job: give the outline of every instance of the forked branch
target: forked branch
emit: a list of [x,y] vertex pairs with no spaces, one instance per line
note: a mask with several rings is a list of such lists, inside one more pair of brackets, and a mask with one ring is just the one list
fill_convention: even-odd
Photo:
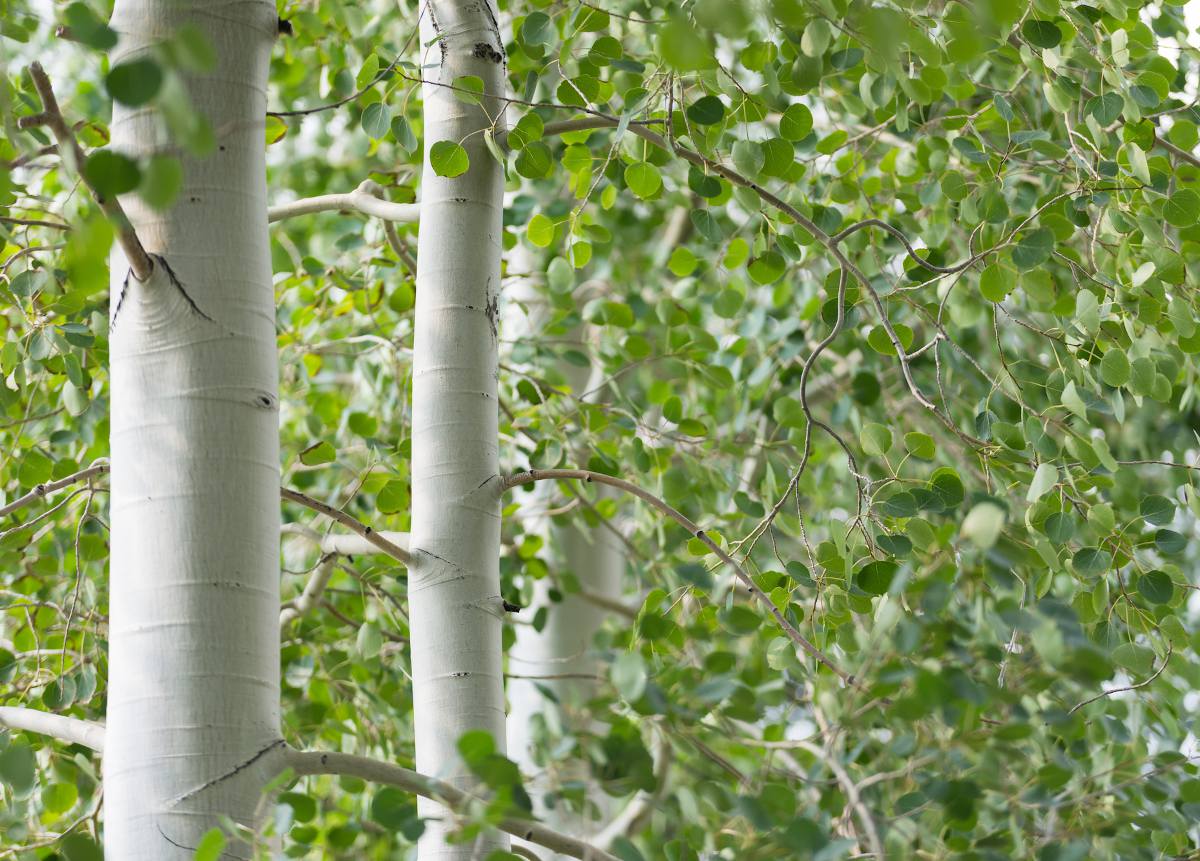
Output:
[[18,121],[18,127],[24,129],[46,126],[56,139],[60,153],[70,162],[88,187],[101,210],[114,227],[116,238],[124,253],[135,277],[140,281],[146,281],[153,269],[153,262],[143,246],[119,202],[116,198],[109,198],[96,189],[83,172],[86,156],[61,112],[51,82],[40,64],[34,61],[29,68],[30,76],[43,104],[43,110],[39,114],[21,117]]

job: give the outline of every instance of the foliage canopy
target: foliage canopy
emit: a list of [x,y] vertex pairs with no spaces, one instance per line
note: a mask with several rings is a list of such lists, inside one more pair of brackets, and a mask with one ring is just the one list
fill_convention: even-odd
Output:
[[[1175,858],[1194,850],[1200,787],[1192,725],[1200,676],[1195,628],[1198,301],[1200,181],[1197,53],[1180,3],[1135,0],[954,2],[823,0],[566,3],[502,2],[511,102],[489,141],[508,174],[506,285],[531,282],[546,317],[535,337],[501,340],[502,451],[509,469],[580,467],[630,480],[677,507],[746,567],[772,604],[853,680],[849,685],[799,651],[697,538],[646,506],[563,483],[555,517],[627,534],[632,619],[612,618],[599,644],[612,669],[593,702],[595,728],[566,734],[548,705],[544,761],[584,761],[589,781],[563,786],[559,805],[656,788],[654,750],[671,749],[670,779],[644,831],[614,845],[621,858],[841,858],[879,842],[896,858]],[[3,492],[9,501],[107,454],[107,253],[113,233],[38,130],[17,132],[14,119],[39,110],[21,60],[45,52],[88,159],[81,170],[109,194],[139,194],[156,207],[179,205],[180,163],[169,158],[139,164],[105,147],[110,99],[148,106],[185,150],[203,157],[215,137],[179,89],[178,69],[212,69],[220,60],[187,30],[168,38],[155,55],[109,69],[107,9],[76,1],[52,21],[12,3],[0,26],[12,62],[2,88],[7,136],[1,144]],[[407,529],[409,376],[415,227],[330,213],[286,220],[274,228],[285,484],[339,504],[376,529]],[[370,178],[395,202],[415,201],[423,145],[443,176],[468,169],[461,141],[422,141],[416,5],[327,1],[281,8],[290,25],[274,53],[266,134],[274,199],[348,191]],[[97,485],[10,514],[0,532],[0,675],[4,702],[94,718],[104,711],[105,503]],[[340,560],[323,606],[284,631],[285,736],[338,748],[350,744],[410,765],[412,748],[403,573],[377,556]],[[412,799],[394,789],[313,777],[282,794],[277,822],[292,856],[394,858],[421,830]],[[0,743],[3,845],[35,844],[89,814],[99,801],[95,764],[81,749],[17,734]],[[520,487],[505,514],[504,597],[523,605],[536,579],[550,576],[563,594],[587,587],[551,561],[543,536],[520,517]],[[488,739],[465,738],[463,753],[501,793],[479,824],[524,797]],[[96,858],[85,828],[20,857]],[[285,593],[298,593],[317,551],[285,543]],[[587,399],[568,385],[569,367],[596,365],[602,385]],[[54,42],[55,25],[67,24],[78,44]],[[455,88],[469,102],[479,81],[461,78]]]

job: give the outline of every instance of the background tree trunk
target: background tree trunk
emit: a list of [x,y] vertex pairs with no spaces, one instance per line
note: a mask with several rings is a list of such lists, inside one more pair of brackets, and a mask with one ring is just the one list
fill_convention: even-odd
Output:
[[[183,188],[169,212],[150,211],[133,195],[125,202],[132,222],[156,264],[147,282],[136,282],[119,252],[112,258],[111,343],[112,554],[106,754],[104,760],[106,857],[120,861],[191,859],[201,837],[223,813],[242,823],[251,823],[279,737],[278,567],[279,489],[277,370],[273,294],[268,252],[263,128],[268,60],[277,25],[274,3],[255,0],[215,8],[202,0],[118,0],[111,23],[120,36],[113,63],[142,57],[185,25],[199,28],[216,53],[212,73],[178,71],[193,110],[211,125],[216,143],[207,157],[183,156]],[[114,107],[112,148],[138,158],[181,151],[177,141],[167,141],[156,110]],[[249,846],[230,846],[225,857],[249,858]]]
[[[417,770],[464,786],[471,781],[458,757],[457,740],[467,730],[487,730],[503,752],[505,736],[501,643],[503,609],[499,589],[500,522],[497,395],[498,298],[499,294],[503,172],[487,150],[482,130],[503,122],[500,101],[487,96],[477,105],[464,102],[445,86],[464,74],[480,77],[485,93],[498,94],[505,88],[503,46],[491,0],[433,0],[422,7],[423,77],[425,163],[422,173],[413,366],[412,506],[409,594]],[[420,858],[466,861],[507,845],[507,838],[497,836],[478,846],[447,844],[448,822],[428,821],[419,845]],[[441,140],[462,144],[470,158],[469,171],[454,178],[438,176],[430,164],[430,149]],[[444,816],[436,805],[421,802],[421,816]]]

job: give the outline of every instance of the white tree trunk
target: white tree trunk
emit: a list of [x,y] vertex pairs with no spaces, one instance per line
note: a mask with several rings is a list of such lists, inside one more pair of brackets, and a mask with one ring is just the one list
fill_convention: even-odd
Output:
[[[504,87],[503,49],[492,0],[431,0],[422,6],[423,76],[430,82],[423,85],[425,163],[421,184],[413,375],[411,568],[408,572],[417,770],[464,786],[471,781],[457,754],[457,740],[467,730],[482,729],[492,734],[498,751],[505,748],[505,723],[501,653],[502,615],[498,567],[500,528],[497,391],[497,308],[500,283],[502,172],[488,151],[481,131],[503,116],[498,100],[488,97],[479,105],[465,103],[443,86],[466,74],[482,79],[484,92],[497,95]],[[453,823],[428,821],[419,845],[419,858],[468,861],[507,845],[501,835],[477,845],[450,845],[445,838]],[[461,143],[469,153],[470,170],[455,178],[439,177],[429,164],[429,149],[440,140]],[[440,816],[437,805],[421,802],[421,816]]]
[[[121,37],[112,62],[139,57],[184,25],[199,27],[214,48],[218,66],[211,74],[185,73],[183,81],[192,106],[213,128],[217,145],[207,158],[182,157],[185,182],[176,204],[167,212],[152,212],[131,195],[125,205],[146,249],[156,255],[153,273],[143,284],[128,276],[124,258],[114,253],[111,300],[111,577],[108,701],[104,768],[106,857],[115,861],[191,859],[202,835],[224,814],[243,824],[253,822],[264,779],[282,753],[279,727],[278,586],[279,492],[277,369],[273,293],[268,253],[263,125],[269,53],[278,24],[271,0],[247,0],[218,8],[205,0],[117,0],[111,24]],[[181,151],[162,134],[156,110],[115,106],[112,147],[136,157]],[[249,846],[230,844],[225,858],[249,858]]]

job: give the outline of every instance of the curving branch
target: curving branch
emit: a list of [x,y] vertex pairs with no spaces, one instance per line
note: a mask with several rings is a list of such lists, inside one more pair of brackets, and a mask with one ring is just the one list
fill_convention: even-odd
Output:
[[757,585],[741,565],[710,538],[705,531],[678,510],[648,491],[625,480],[594,471],[575,469],[550,469],[546,470],[531,470],[513,475],[502,482],[502,491],[539,481],[572,479],[602,484],[620,489],[641,499],[682,526],[694,537],[699,540],[724,563],[732,568],[738,578],[750,593],[767,608],[790,639],[804,651],[849,685],[855,685],[854,677],[837,666],[826,654],[800,633]]
[[[462,811],[478,797],[448,783],[406,768],[366,757],[340,753],[288,749],[284,755],[283,765],[292,768],[297,775],[330,775],[349,776],[372,782],[394,786],[440,803],[453,811]],[[585,861],[620,861],[617,857],[589,843],[554,830],[534,820],[506,817],[495,824],[500,830],[563,855]]]
[[331,554],[322,557],[305,586],[301,594],[280,612],[279,622],[281,630],[310,611],[319,603],[336,567],[336,557]]
[[409,552],[363,523],[345,512],[300,492],[285,487],[280,489],[282,498],[323,514],[350,529],[370,544],[405,565],[411,565],[412,557]]
[[99,192],[81,171],[87,158],[61,112],[50,81],[40,63],[34,61],[29,68],[30,76],[43,104],[43,111],[39,114],[21,117],[18,121],[18,128],[27,129],[42,126],[48,127],[57,141],[60,153],[69,154],[68,161],[74,161],[73,167],[83,179],[103,213],[113,225],[117,241],[121,247],[135,277],[140,281],[146,281],[153,269],[153,263],[116,198],[109,198]]
[[0,726],[8,729],[35,733],[57,739],[65,743],[81,745],[102,754],[104,745],[105,727],[99,723],[23,707],[0,706]]
[[419,220],[419,204],[405,204],[388,201],[382,197],[383,187],[374,181],[366,180],[349,193],[320,195],[270,207],[268,211],[268,222],[273,223],[289,218],[308,214],[332,211],[352,211],[379,218],[389,222],[414,223]]

